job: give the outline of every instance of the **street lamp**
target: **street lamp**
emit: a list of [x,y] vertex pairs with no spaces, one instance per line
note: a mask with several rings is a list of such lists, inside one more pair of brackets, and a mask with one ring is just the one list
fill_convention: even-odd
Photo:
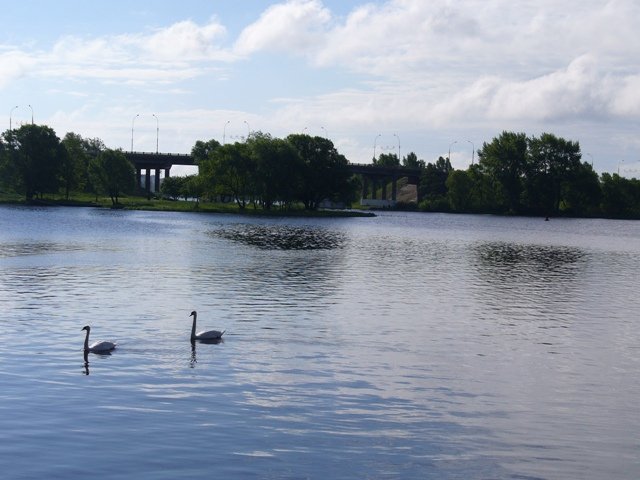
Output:
[[135,119],[140,116],[137,114],[133,117],[132,121],[131,138],[131,151],[133,154],[133,143],[134,127]]
[[375,137],[374,142],[373,160],[375,163],[376,155],[376,143],[378,138],[381,137],[381,134],[379,134]]
[[471,165],[475,164],[474,163],[475,147],[473,142],[469,140],[466,141],[472,145],[472,160]]
[[245,119],[244,121],[242,122],[246,124],[248,129],[248,133],[247,140],[248,140],[251,134],[251,130],[249,124]]
[[10,118],[10,127],[9,129],[11,132],[12,128],[12,113],[15,109],[19,108],[19,106],[15,106],[11,108],[10,113],[9,120]]
[[325,127],[323,126],[319,127],[325,132],[325,138],[328,139],[328,133]]
[[450,163],[451,157],[450,159],[451,151],[451,146],[452,146],[458,142],[456,141],[452,141],[454,142],[450,143],[448,153],[448,159]]
[[624,162],[624,160],[620,160],[618,163],[617,171],[618,177],[620,174],[620,164]]
[[232,122],[229,119],[225,124],[223,128],[223,146],[226,142],[226,126]]
[[157,127],[156,134],[157,132],[156,139],[156,154],[158,154],[159,150],[158,146],[159,144],[159,121],[158,117],[154,114],[151,115],[156,118]]
[[591,165],[593,168],[593,155],[590,153],[585,153],[585,155],[587,155],[591,157]]
[[32,126],[34,124],[34,120],[33,107],[29,104],[28,106],[31,110],[31,122]]
[[399,136],[395,133],[393,135],[397,138],[398,142],[398,159],[400,162],[401,156],[401,149],[400,140]]

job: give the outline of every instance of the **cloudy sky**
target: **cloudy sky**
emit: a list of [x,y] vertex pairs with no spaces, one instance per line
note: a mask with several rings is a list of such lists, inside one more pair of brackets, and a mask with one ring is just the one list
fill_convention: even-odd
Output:
[[250,131],[259,130],[280,137],[299,132],[328,137],[352,162],[369,163],[374,151],[405,154],[412,151],[428,162],[450,152],[455,167],[464,168],[473,160],[473,151],[505,130],[537,135],[546,131],[581,143],[584,160],[592,161],[596,170],[640,176],[640,4],[639,0],[382,0],[369,2],[354,0],[144,0],[26,0],[3,2],[0,35],[0,103],[6,114],[6,128],[30,121],[51,126],[61,138],[69,131],[101,139],[111,148],[131,149],[132,136],[135,150],[167,152],[188,153],[196,140],[240,141]]

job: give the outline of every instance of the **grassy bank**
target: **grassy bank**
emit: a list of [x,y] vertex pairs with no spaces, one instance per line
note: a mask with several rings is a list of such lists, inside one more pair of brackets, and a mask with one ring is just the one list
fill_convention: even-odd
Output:
[[[365,217],[376,216],[372,213],[367,211],[353,210],[326,210],[308,211],[300,206],[287,210],[281,210],[277,208],[267,211],[260,208],[254,209],[252,205],[242,209],[235,203],[179,201],[133,196],[127,196],[119,199],[118,208],[129,210],[191,212],[264,216],[292,216],[315,217]],[[31,202],[27,202],[24,197],[9,193],[0,193],[0,204],[34,205],[53,206],[77,206],[101,208],[113,208],[111,198],[79,193],[73,193],[68,200],[62,195],[46,195]]]

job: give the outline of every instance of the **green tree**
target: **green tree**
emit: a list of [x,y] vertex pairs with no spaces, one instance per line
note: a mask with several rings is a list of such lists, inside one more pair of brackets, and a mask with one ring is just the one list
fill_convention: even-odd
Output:
[[204,187],[214,195],[231,195],[240,208],[244,209],[252,194],[251,186],[253,181],[252,177],[255,170],[255,166],[249,152],[247,144],[243,143],[234,143],[221,146],[211,151],[208,158],[199,161],[200,173]]
[[203,176],[198,175],[189,175],[181,178],[182,182],[181,195],[187,200],[191,198],[196,200],[196,205],[200,202],[200,198],[204,195],[205,189],[205,185]]
[[525,134],[504,131],[500,136],[495,138],[489,143],[485,142],[478,152],[479,162],[484,172],[489,176],[493,183],[500,203],[503,208],[512,213],[517,213],[521,210],[520,199],[523,188],[523,177],[527,164],[527,138]]
[[487,173],[483,170],[482,166],[477,163],[469,166],[467,173],[471,183],[471,210],[475,212],[496,212],[498,203],[496,199],[496,192],[494,183]]
[[59,139],[51,127],[39,125],[27,124],[17,129],[4,132],[5,146],[0,169],[6,183],[10,185],[14,191],[25,195],[26,200],[31,200],[37,195],[45,193],[54,193],[58,191],[60,180],[61,166],[66,152],[62,147]]
[[473,181],[471,176],[467,171],[459,170],[452,170],[449,175],[446,181],[447,194],[451,210],[459,212],[466,212],[472,210],[473,186]]
[[217,140],[213,139],[207,141],[202,141],[198,140],[192,148],[191,155],[197,165],[200,165],[201,162],[206,160],[210,158],[211,154],[217,150],[221,145]]
[[395,153],[381,153],[377,159],[373,158],[373,164],[377,166],[386,167],[395,167],[400,166],[400,161],[398,157]]
[[120,150],[115,150],[107,149],[90,161],[90,172],[92,179],[92,184],[98,189],[96,192],[104,193],[110,197],[113,206],[118,205],[120,196],[125,193],[130,193],[135,187],[135,170],[132,164]]
[[70,132],[65,135],[62,141],[62,145],[64,146],[66,153],[63,157],[61,172],[61,177],[66,199],[68,199],[71,190],[80,190],[84,189],[87,182],[87,168],[90,156],[88,154],[85,142],[80,135]]
[[419,160],[417,156],[414,152],[411,152],[405,156],[402,163],[406,168],[422,169],[421,170],[426,168],[426,164],[424,160]]
[[185,182],[184,177],[168,177],[163,180],[161,187],[161,193],[166,196],[173,200],[177,200],[181,196],[183,187]]
[[580,148],[578,142],[572,142],[548,133],[544,133],[539,137],[534,137],[528,140],[528,153],[525,171],[524,187],[529,209],[532,213],[539,213],[547,215],[559,213],[561,203],[563,199],[563,194],[578,175],[582,166]]
[[354,197],[353,189],[356,185],[352,179],[347,159],[339,153],[332,142],[326,138],[301,134],[288,135],[287,140],[294,148],[302,162],[302,168],[301,181],[298,196],[308,210],[314,210],[318,208],[319,203],[326,199],[350,203]]
[[280,202],[285,209],[290,206],[299,190],[298,186],[301,180],[302,166],[302,160],[292,144],[285,140],[274,138],[267,134],[259,132],[254,132],[247,142],[256,166],[256,192],[264,209],[270,210],[275,203]]
[[580,215],[593,216],[597,215],[602,196],[602,191],[598,176],[591,165],[586,162],[582,162],[577,170],[573,172],[571,181],[563,183],[561,195],[563,200],[563,208],[565,212],[575,215]]
[[601,176],[602,194],[602,201],[601,208],[603,213],[608,217],[621,218],[640,218],[640,181],[636,179],[627,179],[616,174],[603,173]]
[[432,201],[446,197],[447,190],[446,183],[448,176],[453,169],[448,158],[439,157],[436,163],[428,163],[422,173],[420,181],[420,198]]

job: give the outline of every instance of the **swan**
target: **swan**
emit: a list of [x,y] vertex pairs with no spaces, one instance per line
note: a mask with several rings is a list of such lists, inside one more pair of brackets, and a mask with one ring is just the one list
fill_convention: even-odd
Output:
[[84,352],[101,353],[106,353],[111,351],[116,348],[116,343],[108,341],[98,341],[93,343],[89,346],[89,336],[91,328],[90,326],[86,326],[81,329],[86,331],[86,335],[84,343]]
[[197,312],[193,310],[189,316],[193,316],[193,321],[191,333],[191,340],[219,340],[226,331],[209,330],[211,331],[203,331],[196,333],[196,326]]

